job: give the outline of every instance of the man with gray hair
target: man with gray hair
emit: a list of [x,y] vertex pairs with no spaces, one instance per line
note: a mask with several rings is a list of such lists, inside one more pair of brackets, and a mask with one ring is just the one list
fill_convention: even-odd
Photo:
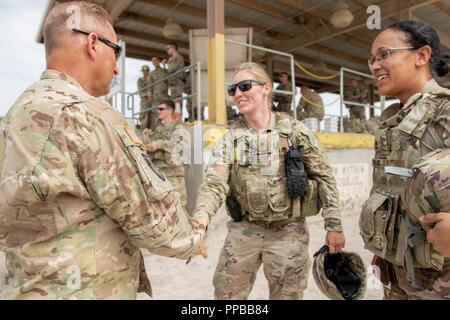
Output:
[[98,98],[108,93],[112,76],[118,74],[116,60],[121,51],[108,13],[101,7],[93,3],[79,1],[56,4],[47,17],[44,27],[47,67],[40,79],[26,90],[11,108],[0,125],[0,249],[6,252],[7,273],[0,297],[8,299],[136,299],[137,290],[152,294],[139,246],[156,254],[185,259],[197,254],[207,255],[202,241],[206,228],[206,219],[188,217],[172,187],[155,167],[145,152],[145,146],[124,120],[109,104]]

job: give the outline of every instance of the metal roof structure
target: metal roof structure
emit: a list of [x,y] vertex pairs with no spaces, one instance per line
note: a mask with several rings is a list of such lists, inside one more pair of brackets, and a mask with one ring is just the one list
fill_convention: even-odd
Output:
[[[380,31],[367,29],[366,22],[369,16],[366,9],[370,5],[378,5],[381,10],[382,28],[396,21],[408,19],[419,19],[431,24],[438,32],[442,43],[446,48],[450,48],[450,0],[344,0],[355,18],[347,28],[337,29],[330,22],[330,18],[336,8],[337,0],[224,0],[225,27],[244,27],[253,29],[253,44],[294,54],[297,61],[309,70],[319,74],[328,75],[337,73],[341,66],[368,73],[367,59],[370,51],[371,42]],[[152,56],[166,57],[165,46],[170,41],[164,37],[162,31],[167,19],[171,16],[181,26],[184,32],[177,41],[180,53],[187,59],[189,55],[189,29],[207,29],[207,0],[95,0],[111,13],[118,36],[127,42],[127,57],[150,60]],[[296,69],[296,82],[301,82],[321,91],[338,91],[338,78],[320,81]],[[273,77],[282,71],[289,71],[288,61],[273,56]],[[319,61],[325,62],[327,70],[315,71],[313,65]],[[437,80],[444,86],[450,86],[450,75]],[[38,37],[38,42],[43,42],[42,25]],[[54,4],[56,0],[49,0],[47,12]],[[255,57],[255,61],[264,63],[264,57]]]

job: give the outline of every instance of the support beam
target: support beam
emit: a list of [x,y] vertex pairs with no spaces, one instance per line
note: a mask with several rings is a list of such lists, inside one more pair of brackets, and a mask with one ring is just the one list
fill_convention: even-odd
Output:
[[254,0],[228,0],[226,1],[240,6],[245,7],[254,11],[285,21],[289,21],[298,24],[294,20],[295,15],[291,13],[281,10],[277,7],[266,3],[262,4]]
[[[182,3],[177,5],[178,2],[171,0],[140,0],[138,1],[157,6],[171,10],[177,4],[176,11],[187,15],[205,19],[206,15],[205,10],[193,6],[187,5]],[[253,32],[256,33],[267,34],[266,30],[259,26],[244,21],[229,17],[225,17],[225,24],[234,27],[249,28],[249,27],[253,28]],[[274,35],[275,37],[279,34],[275,33]],[[209,3],[209,1],[206,2]]]
[[[122,28],[116,27],[116,31],[119,37],[124,36],[141,40],[153,42],[163,44],[161,45],[166,45],[169,41],[168,39],[161,37],[156,36],[146,33],[138,31],[134,31]],[[177,44],[179,48],[185,49],[189,49],[189,46],[187,42],[183,41],[177,41]]]
[[127,9],[136,1],[134,0],[122,0],[120,1],[111,1],[107,2],[106,7],[106,9],[110,14],[114,22],[126,9]]
[[347,60],[351,61],[352,63],[357,64],[361,66],[367,66],[367,61],[363,59],[361,59],[351,54],[349,54],[345,52],[333,49],[331,49],[327,47],[321,45],[315,44],[310,46],[309,45],[308,49],[317,50],[321,52],[322,52],[322,56],[324,55],[328,55],[333,56],[340,59]]
[[445,13],[449,16],[450,16],[450,6],[449,6],[446,4],[440,1],[433,3],[433,7],[434,6],[440,10],[441,11]]
[[224,29],[224,0],[207,0],[208,34],[208,119],[209,124],[226,125],[227,121],[225,101],[225,94],[224,90],[225,86],[225,52]]
[[[306,47],[319,42],[335,37],[335,36],[345,34],[354,30],[356,30],[366,26],[367,15],[364,9],[360,12],[355,14],[355,19],[351,26],[347,28],[342,29],[330,34],[323,30],[317,30],[317,36],[313,38],[306,35],[302,34],[294,38],[287,42],[280,42],[273,46],[279,50],[286,51],[290,51],[295,48]],[[380,4],[383,13],[381,19],[384,20],[394,16],[400,12],[404,10],[408,10],[408,8],[404,9],[398,9],[397,4],[390,1],[385,1]],[[430,4],[438,0],[429,0],[419,4],[421,6]],[[287,0],[279,0],[282,2],[289,1]]]
[[[151,17],[127,11],[126,11],[118,18],[118,22],[123,21],[129,21],[138,22],[148,26],[152,26],[162,28],[166,25],[166,21],[153,16]],[[182,31],[186,32],[193,27],[185,25],[184,25],[177,22],[177,24],[184,30]]]

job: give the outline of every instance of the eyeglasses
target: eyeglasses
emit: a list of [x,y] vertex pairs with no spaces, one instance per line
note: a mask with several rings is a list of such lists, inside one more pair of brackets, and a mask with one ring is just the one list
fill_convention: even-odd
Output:
[[368,61],[369,68],[371,68],[375,62],[379,62],[384,61],[389,59],[392,52],[395,52],[405,50],[417,50],[417,48],[413,47],[403,47],[401,48],[393,48],[385,49],[381,50],[377,53],[369,58]]
[[[122,52],[122,47],[101,36],[99,35],[97,35],[98,39],[105,44],[110,47],[115,51],[115,55],[117,61],[118,60]],[[90,35],[90,33],[88,32],[73,28],[72,31],[87,35]]]
[[156,110],[161,112],[168,109],[166,108],[156,108],[158,109]]
[[250,79],[248,80],[244,80],[232,85],[229,85],[227,89],[228,95],[230,96],[234,96],[238,87],[241,92],[245,92],[251,90],[252,86],[252,83],[255,83],[259,85],[265,85],[266,83],[267,82],[256,80]]

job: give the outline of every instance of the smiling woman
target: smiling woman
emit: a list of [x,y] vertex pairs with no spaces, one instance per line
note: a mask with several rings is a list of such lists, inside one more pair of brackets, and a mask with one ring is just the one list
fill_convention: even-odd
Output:
[[333,253],[340,251],[345,243],[341,222],[338,195],[335,181],[325,153],[315,135],[302,123],[292,118],[287,113],[271,111],[272,82],[263,68],[256,63],[243,63],[233,75],[233,84],[228,87],[228,93],[243,116],[235,122],[225,136],[217,142],[206,172],[206,177],[200,188],[194,215],[213,217],[225,201],[229,215],[234,219],[228,222],[228,234],[221,253],[214,277],[215,297],[219,299],[247,299],[252,289],[256,273],[262,264],[270,289],[270,299],[302,299],[306,287],[310,262],[308,253],[309,233],[305,218],[319,213],[321,208],[327,232],[325,242]]
[[[407,185],[414,186],[411,182],[419,173],[417,168],[413,170],[422,159],[434,155],[438,150],[450,148],[450,90],[440,87],[433,77],[446,75],[449,71],[447,55],[441,55],[440,39],[433,28],[425,23],[417,21],[402,21],[392,25],[377,36],[373,42],[369,64],[371,71],[377,82],[380,94],[398,98],[401,103],[390,106],[382,112],[376,138],[376,152],[373,161],[373,188],[370,196],[363,206],[360,219],[361,234],[367,248],[375,254],[374,262],[382,272],[381,278],[386,280],[384,290],[385,299],[450,299],[450,254],[436,249],[448,247],[450,236],[437,225],[432,230],[437,235],[430,244],[427,240],[426,231],[431,229],[419,222],[419,218],[428,213],[421,208],[411,205],[411,195],[418,198],[424,191],[423,185],[409,191],[409,202],[404,201]],[[444,203],[434,202],[428,193],[426,196],[433,211],[437,212],[444,209]],[[448,226],[450,222],[450,214],[444,213],[441,218]],[[438,173],[432,180],[437,184],[440,179]]]

